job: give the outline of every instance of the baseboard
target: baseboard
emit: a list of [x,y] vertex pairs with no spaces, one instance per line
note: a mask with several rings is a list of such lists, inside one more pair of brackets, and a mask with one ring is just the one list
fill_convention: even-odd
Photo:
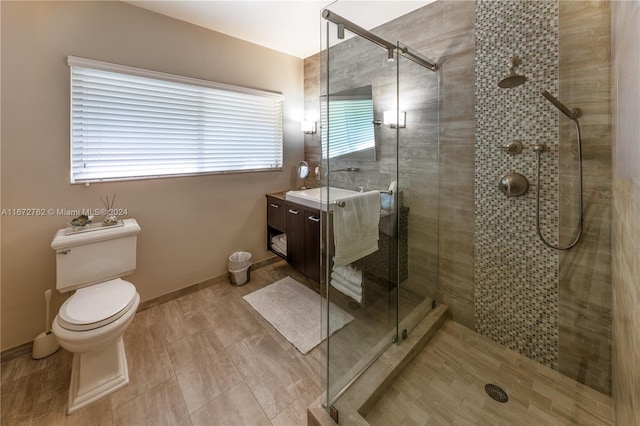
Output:
[[29,342],[19,346],[0,352],[0,363],[4,363],[17,358],[27,355],[31,355],[32,351],[32,347],[33,343]]
[[[143,311],[152,307],[160,305],[167,302],[192,293],[211,286],[221,282],[229,281],[230,275],[228,272],[213,277],[204,281],[188,286],[140,303],[137,312]],[[252,264],[250,270],[258,269],[281,260],[281,258],[277,256],[273,256],[266,259]]]
[[[211,286],[220,282],[229,281],[229,272],[218,275],[204,281],[197,283],[188,286],[154,298],[140,303],[137,312],[143,311],[152,307],[157,306],[180,297]],[[32,342],[29,342],[0,352],[0,363],[4,363],[27,354],[31,354],[32,350]],[[252,264],[250,269],[253,270],[266,266],[281,260],[279,256],[274,256]]]

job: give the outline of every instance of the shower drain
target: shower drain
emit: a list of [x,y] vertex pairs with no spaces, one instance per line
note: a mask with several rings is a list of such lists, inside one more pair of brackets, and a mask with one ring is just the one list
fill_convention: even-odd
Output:
[[496,385],[492,384],[486,384],[485,389],[486,393],[493,399],[497,401],[502,403],[506,403],[509,399],[507,393],[500,387]]

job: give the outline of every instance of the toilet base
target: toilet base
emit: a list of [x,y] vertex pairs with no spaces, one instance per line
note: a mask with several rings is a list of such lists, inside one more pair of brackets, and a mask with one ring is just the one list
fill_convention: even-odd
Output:
[[68,401],[68,414],[71,414],[96,402],[127,385],[129,381],[128,369],[122,336],[115,341],[97,351],[82,353],[74,353]]

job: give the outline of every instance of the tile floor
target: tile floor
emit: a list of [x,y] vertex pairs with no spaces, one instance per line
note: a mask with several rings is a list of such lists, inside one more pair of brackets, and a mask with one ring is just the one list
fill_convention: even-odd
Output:
[[147,424],[182,425],[306,425],[306,408],[322,393],[325,370],[322,366],[322,348],[318,347],[304,357],[243,300],[243,296],[289,275],[301,282],[306,279],[282,261],[251,272],[251,281],[244,286],[234,287],[225,282],[217,284],[138,313],[124,336],[130,375],[130,384],[98,403],[70,416],[65,415],[72,355],[62,349],[44,360],[34,361],[27,357],[16,358],[1,365],[1,425],[142,425]]
[[[306,425],[306,409],[325,389],[325,350],[322,344],[304,357],[243,300],[243,296],[289,275],[303,283],[312,284],[283,261],[252,271],[250,283],[237,288],[223,282],[137,313],[125,337],[131,384],[96,404],[70,416],[65,415],[72,355],[63,350],[43,360],[35,361],[26,356],[3,363],[1,367],[1,425],[68,425]],[[467,424],[541,425],[545,424],[612,425],[611,399],[544,367],[449,320],[424,350],[406,369],[366,418],[372,425]],[[350,309],[356,320],[334,340],[352,344],[352,336],[364,333],[369,322],[357,320],[373,314],[367,310]],[[494,382],[507,389],[511,399],[507,404],[496,403],[483,394],[485,382]],[[352,365],[352,357],[345,355],[346,367]]]
[[[423,351],[410,363],[365,418],[372,426],[406,425],[563,425],[613,425],[612,399],[490,340],[450,320],[445,322]],[[498,384],[507,392],[510,399],[506,404],[493,401],[485,392],[483,386],[488,383]]]

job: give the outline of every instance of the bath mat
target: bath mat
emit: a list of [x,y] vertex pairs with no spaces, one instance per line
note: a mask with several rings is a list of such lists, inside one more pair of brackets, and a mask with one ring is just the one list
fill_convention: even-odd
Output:
[[[319,294],[292,278],[287,277],[243,297],[256,311],[272,325],[298,350],[305,355],[326,338],[326,300],[323,300]],[[353,321],[354,317],[332,303],[330,307],[331,322],[331,334]]]

